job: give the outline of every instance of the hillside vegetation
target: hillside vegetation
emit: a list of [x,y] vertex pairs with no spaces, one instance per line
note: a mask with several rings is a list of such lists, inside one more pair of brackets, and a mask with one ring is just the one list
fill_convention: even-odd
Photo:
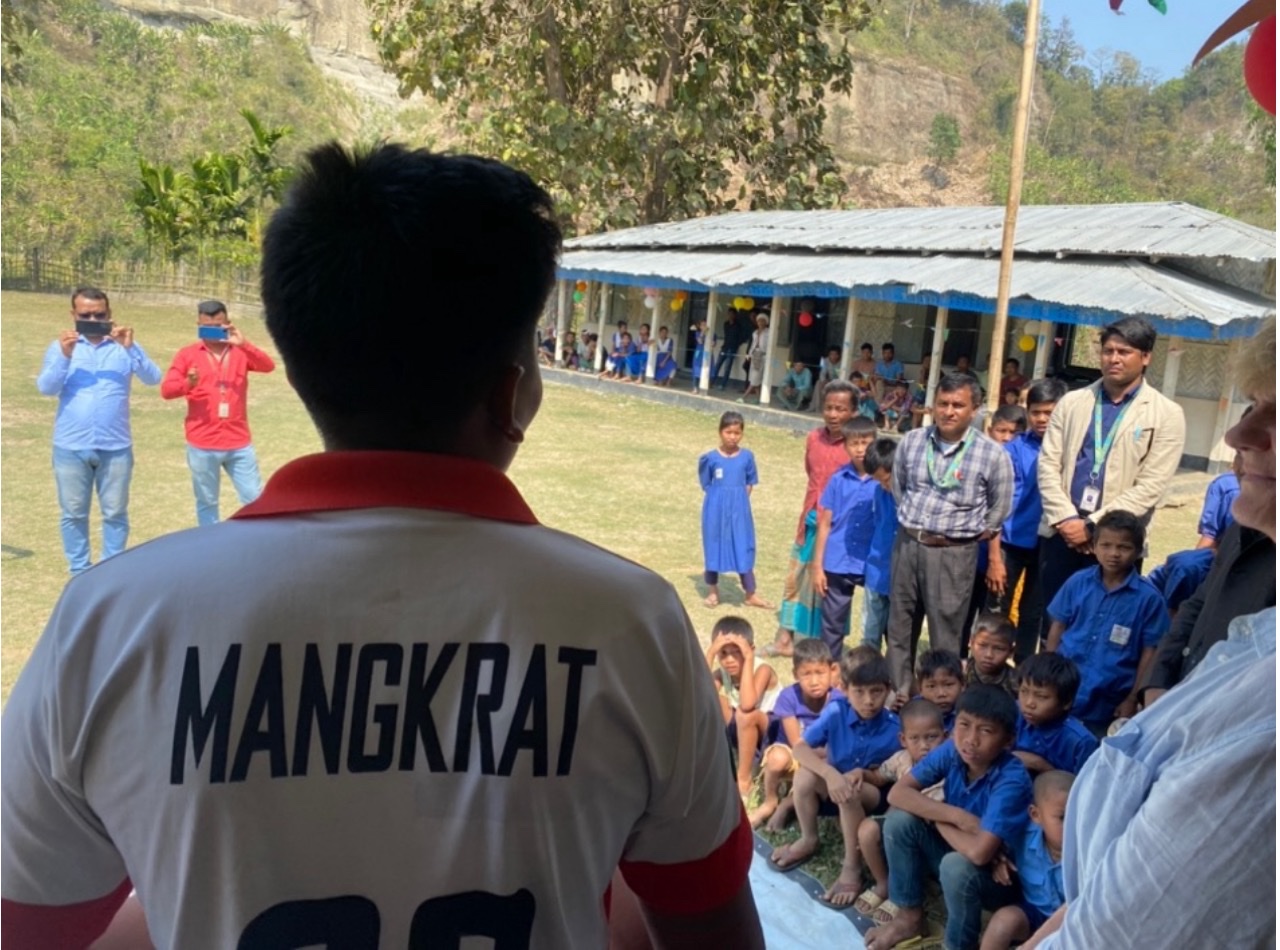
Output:
[[[301,41],[279,26],[190,25],[182,29],[155,29],[89,0],[45,0],[23,19],[6,3],[0,224],[6,255],[39,247],[44,255],[92,262],[150,257],[157,249],[131,199],[139,187],[140,163],[190,172],[195,161],[243,150],[250,139],[241,111],[250,109],[266,129],[288,129],[274,153],[286,168],[307,146],[336,134],[350,141],[389,133],[418,143],[468,144],[444,105],[406,107],[390,126],[371,128],[353,93],[324,76]],[[1228,46],[1179,79],[1158,83],[1132,57],[1101,51],[1085,56],[1064,20],[1043,29],[1029,146],[1025,202],[1184,200],[1264,226],[1275,227],[1274,120],[1253,107],[1241,81],[1241,45]],[[847,189],[840,201],[847,206],[1002,202],[1025,7],[993,0],[884,0],[868,4],[871,16],[847,36],[856,74],[852,93],[827,95],[825,129]],[[608,154],[574,149],[584,169]],[[1154,30],[1176,28],[1144,8]],[[192,255],[218,253],[196,241]],[[738,190],[731,168],[725,198]]]

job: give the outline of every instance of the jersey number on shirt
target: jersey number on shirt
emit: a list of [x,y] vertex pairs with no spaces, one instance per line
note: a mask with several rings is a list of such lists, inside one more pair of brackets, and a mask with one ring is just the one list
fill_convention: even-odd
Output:
[[[279,903],[259,914],[245,929],[238,943],[238,950],[290,950],[317,946],[332,950],[362,950],[380,945],[380,916],[375,903],[361,896],[344,896],[318,900],[298,900]],[[536,907],[532,893],[523,889],[507,896],[480,891],[471,891],[429,899],[418,906],[412,920],[407,950],[460,950],[462,937],[491,937],[494,950],[528,950]]]

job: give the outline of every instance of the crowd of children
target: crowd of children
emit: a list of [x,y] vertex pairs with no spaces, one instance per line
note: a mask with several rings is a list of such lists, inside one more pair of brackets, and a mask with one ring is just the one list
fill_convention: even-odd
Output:
[[[1061,905],[1062,821],[1072,780],[1106,734],[1135,713],[1143,676],[1170,621],[1170,607],[1160,591],[1137,571],[1145,543],[1145,525],[1129,513],[1113,511],[1098,520],[1093,547],[1097,564],[1074,575],[1043,610],[1043,640],[1035,572],[1040,504],[1035,464],[1048,419],[1067,387],[1054,379],[1027,384],[1011,365],[1008,375],[1028,405],[1005,404],[987,420],[989,436],[1004,444],[1015,472],[1014,507],[979,570],[964,655],[933,649],[916,657],[913,694],[897,693],[881,651],[886,629],[893,547],[899,530],[891,479],[896,445],[865,415],[854,414],[840,429],[848,464],[835,471],[820,494],[811,578],[821,602],[821,636],[796,637],[792,654],[794,684],[780,691],[767,663],[757,658],[749,624],[737,617],[717,622],[706,658],[724,697],[725,718],[745,802],[758,766],[764,793],[750,815],[752,826],[781,831],[794,817],[800,837],[773,850],[770,860],[781,871],[802,865],[819,850],[818,818],[837,817],[843,844],[843,865],[823,899],[837,907],[849,905],[875,922],[866,939],[871,950],[896,946],[923,933],[923,881],[938,878],[947,910],[946,947],[1005,948],[1024,940]],[[756,604],[749,492],[757,477],[754,459],[741,447],[742,416],[729,412],[721,419],[721,445],[698,463],[706,499],[703,524],[710,603],[719,603],[718,572],[736,571]],[[847,650],[853,593],[863,587],[861,645]],[[727,492],[735,493],[734,516],[725,518]],[[982,912],[995,911],[983,934]]]

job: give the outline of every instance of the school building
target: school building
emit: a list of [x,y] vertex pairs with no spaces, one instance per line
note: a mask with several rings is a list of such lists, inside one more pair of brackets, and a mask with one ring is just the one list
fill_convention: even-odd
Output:
[[[770,358],[764,368],[762,402],[796,359],[815,367],[829,346],[841,347],[845,375],[862,342],[870,342],[878,359],[882,344],[890,341],[913,379],[925,354],[933,354],[928,403],[941,368],[967,354],[985,382],[992,340],[1004,208],[991,206],[817,211],[742,212],[583,236],[566,242],[553,306],[558,340],[567,327],[601,334],[597,360],[604,359],[616,321],[670,328],[680,367],[692,368],[694,326],[705,318],[717,339],[735,297],[770,313]],[[1022,360],[1023,374],[1035,378],[1052,372],[1082,386],[1098,377],[1097,329],[1125,315],[1150,319],[1160,334],[1147,379],[1184,408],[1189,428],[1183,466],[1219,472],[1231,458],[1221,438],[1245,408],[1227,373],[1232,357],[1275,309],[1276,234],[1191,205],[1167,203],[1023,207],[1018,215],[1007,334],[1002,352]],[[747,347],[742,346],[734,376],[740,380]]]

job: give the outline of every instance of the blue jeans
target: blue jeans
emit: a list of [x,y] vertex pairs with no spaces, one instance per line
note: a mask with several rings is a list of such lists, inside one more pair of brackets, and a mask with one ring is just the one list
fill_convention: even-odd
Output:
[[53,467],[58,500],[61,511],[60,528],[64,550],[72,575],[91,567],[89,517],[92,495],[96,488],[103,522],[102,560],[125,550],[129,533],[128,508],[129,488],[133,464],[132,448],[113,450],[73,450],[53,447]]
[[883,842],[889,870],[889,897],[898,907],[921,908],[924,902],[925,875],[937,875],[941,884],[947,911],[944,945],[949,950],[970,950],[978,947],[981,929],[981,917],[984,907],[992,910],[1018,901],[1020,888],[996,884],[988,868],[979,868],[950,847],[931,824],[909,813],[897,809],[889,811],[883,827]]
[[890,602],[889,596],[876,593],[864,587],[862,645],[871,647],[880,653],[887,628]]
[[715,384],[716,380],[720,377],[722,368],[724,371],[724,378],[721,388],[727,388],[730,381],[737,353],[736,349],[732,351],[722,348],[710,377],[709,388]]
[[216,524],[219,520],[219,497],[221,472],[225,468],[241,504],[247,504],[257,499],[263,490],[254,448],[250,445],[236,450],[206,450],[188,446],[187,455],[196,503],[197,522],[201,526]]

